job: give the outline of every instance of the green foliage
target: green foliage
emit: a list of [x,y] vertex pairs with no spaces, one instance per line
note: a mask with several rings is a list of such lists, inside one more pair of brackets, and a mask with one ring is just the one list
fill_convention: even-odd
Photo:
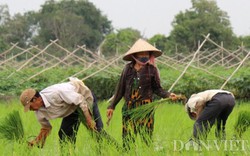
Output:
[[42,41],[42,44],[46,44],[52,39],[59,39],[59,42],[67,47],[76,47],[76,45],[81,45],[85,44],[89,49],[95,49],[100,43],[103,39],[105,34],[106,35],[112,30],[111,23],[105,16],[101,15],[101,11],[96,8],[93,4],[87,1],[83,0],[76,1],[74,0],[69,1],[63,0],[58,2],[50,0],[43,5],[40,13],[37,20],[39,21],[40,28],[38,36],[36,37],[36,41]]
[[[116,140],[103,129],[99,132],[93,132],[89,130],[89,134],[93,137],[91,138],[94,139],[100,142],[103,142],[108,143],[106,145],[117,147],[115,148],[119,151],[123,150],[122,149],[122,148]],[[79,114],[79,118],[82,124],[86,127],[87,127],[86,119],[81,108],[77,108],[77,110]]]
[[[0,5],[0,52],[7,49],[10,43],[17,43],[18,41],[20,47],[26,47],[30,45],[35,45],[46,46],[52,40],[58,39],[59,44],[69,49],[76,48],[77,45],[86,45],[88,49],[95,50],[99,47],[103,40],[105,39],[101,47],[102,54],[107,57],[122,54],[127,51],[134,41],[142,36],[139,31],[132,28],[121,29],[114,33],[111,22],[107,17],[101,14],[102,12],[94,6],[91,2],[84,0],[64,0],[58,1],[52,0],[48,0],[41,6],[41,10],[36,12],[32,11],[21,14],[17,14],[11,17],[9,13],[8,6]],[[233,49],[242,42],[249,49],[248,40],[249,36],[237,38],[233,33],[227,13],[219,9],[215,1],[203,0],[192,0],[192,8],[189,9],[176,15],[174,21],[172,22],[173,30],[168,37],[158,34],[150,39],[150,43],[155,44],[156,47],[168,54],[180,53],[187,53],[196,50],[200,41],[204,40],[203,34],[211,33],[210,38],[217,43],[223,42],[223,47]],[[213,48],[216,46],[212,44],[205,44],[203,48]]]
[[4,26],[6,22],[8,22],[10,19],[9,9],[7,5],[0,5],[0,37],[1,35],[0,40],[0,53],[5,50],[7,50],[8,46],[8,44],[9,44],[7,40],[8,36],[6,35],[7,33],[8,32],[6,27]]
[[60,1],[48,0],[41,6],[42,8],[37,12],[27,12],[22,15],[18,13],[11,18],[7,18],[8,14],[4,11],[0,12],[0,30],[5,30],[0,32],[1,37],[4,43],[17,43],[18,41],[20,47],[24,47],[28,45],[32,45],[37,44],[41,46],[46,46],[51,40],[60,39],[57,41],[67,49],[74,48],[78,45],[86,45],[90,50],[95,50],[104,38],[104,36],[111,32],[113,28],[112,29],[111,22],[106,18],[108,17],[102,15],[100,10],[96,8],[93,4],[87,1],[83,0],[64,0]]
[[101,75],[98,75],[84,81],[89,88],[93,91],[97,98],[102,100],[109,99],[114,93],[115,88],[118,81],[118,77],[109,77]]
[[[67,78],[83,69],[81,67],[75,66],[76,67],[72,68],[59,67],[48,70],[45,72],[33,78],[28,81],[26,81],[30,76],[36,74],[38,71],[43,69],[39,68],[31,68],[22,70],[22,72],[17,72],[5,70],[4,71],[0,71],[1,83],[0,88],[0,92],[4,95],[20,95],[22,91],[23,90],[27,88],[34,88],[39,91],[50,85],[67,81]],[[111,76],[106,74],[98,74],[84,81],[84,82],[95,94],[98,99],[107,99],[111,97],[112,96],[116,86],[116,82],[118,81],[118,77]],[[92,69],[94,70],[85,71],[84,74],[78,75],[77,77],[81,79],[94,72],[96,70]],[[6,78],[13,72],[15,73],[9,78]]]
[[215,78],[208,77],[201,75],[202,76],[194,75],[184,75],[180,81],[179,83],[174,89],[175,92],[183,94],[189,97],[193,94],[199,92],[209,89],[220,89],[217,87],[223,84],[223,81],[219,81]]
[[[244,47],[247,49],[250,49],[250,36],[249,35],[247,36],[240,36],[239,39],[240,41],[239,42],[242,42]],[[240,45],[241,43],[238,44]]]
[[[188,52],[196,50],[198,46],[198,42],[204,41],[204,37],[201,35],[206,35],[210,32],[210,38],[217,43],[224,42],[224,47],[229,48],[236,47],[232,44],[234,37],[233,32],[230,23],[229,18],[226,12],[220,10],[217,5],[216,1],[200,0],[192,0],[192,8],[176,15],[174,21],[172,22],[173,28],[169,38],[176,43],[175,49],[172,49],[174,52],[176,48],[180,51],[184,52]],[[210,44],[206,44],[203,48],[208,48],[210,49],[215,48],[215,45]]]
[[1,139],[4,139],[12,141],[21,141],[23,139],[24,135],[24,130],[22,122],[20,115],[18,111],[14,111],[10,113],[1,121],[0,128],[0,133]]
[[117,34],[116,32],[111,33],[108,35],[107,35],[103,44],[101,47],[102,54],[107,57],[117,55],[124,54],[135,41],[141,36],[139,31],[136,30],[131,28],[125,28],[127,29],[123,29],[117,30]]
[[250,112],[248,111],[243,111],[239,112],[237,120],[234,127],[235,127],[235,132],[237,137],[242,137],[243,133],[247,131],[245,130],[249,129],[247,128],[250,127]]
[[165,53],[166,54],[168,54],[169,48],[169,40],[165,35],[157,34],[158,35],[154,35],[151,39],[150,37],[149,42],[153,45],[158,49]]
[[10,15],[8,6],[6,5],[0,5],[0,25],[2,25],[7,21],[10,19]]
[[147,119],[147,118],[150,114],[154,114],[156,110],[160,105],[164,104],[169,103],[170,99],[169,98],[165,98],[165,99],[155,101],[151,103],[145,104],[138,107],[131,109],[126,110],[128,111],[122,112],[126,115],[129,115],[132,122],[133,121],[141,121]]
[[[209,89],[215,89],[222,85],[224,81],[216,77],[212,77],[212,76],[201,71],[191,68],[184,74],[184,75],[176,84],[174,88],[173,88],[171,92],[172,92],[185,95],[186,97],[190,97],[192,94]],[[163,88],[168,89],[176,80],[180,75],[182,71],[177,71],[167,68],[160,67],[161,85],[162,83]],[[220,69],[217,73],[222,73],[223,70],[224,74],[225,75],[226,75],[224,69]],[[215,70],[218,68],[214,69]]]
[[239,77],[233,78],[232,79],[229,84],[232,89],[233,87],[234,92],[238,95],[236,96],[242,99],[250,99],[250,75],[248,74],[244,74],[246,75],[240,75]]
[[[153,136],[153,144],[147,147],[140,137],[136,137],[135,144],[131,143],[132,149],[131,151],[122,152],[119,151],[107,141],[97,143],[92,137],[84,126],[80,125],[79,130],[77,134],[76,145],[66,144],[60,147],[58,133],[61,123],[61,119],[57,119],[51,120],[52,130],[46,141],[46,143],[43,149],[35,148],[28,148],[26,140],[22,142],[14,141],[7,141],[0,139],[0,155],[41,155],[45,156],[58,155],[69,155],[73,156],[86,155],[119,155],[128,156],[132,155],[155,156],[178,155],[203,155],[207,156],[212,155],[239,155],[249,154],[249,139],[250,131],[245,131],[239,141],[245,140],[246,145],[244,149],[240,146],[236,145],[237,140],[231,140],[234,134],[234,124],[238,117],[239,112],[249,109],[249,103],[244,103],[236,106],[228,118],[226,128],[227,140],[224,141],[229,144],[224,144],[215,138],[214,133],[216,125],[213,127],[208,135],[208,140],[217,141],[215,145],[213,141],[210,145],[213,146],[209,149],[203,148],[200,150],[181,148],[190,138],[192,134],[194,121],[190,120],[182,105],[175,104],[161,103],[160,109],[156,109],[155,116],[155,120]],[[104,125],[104,129],[122,145],[122,114],[121,112],[123,101],[117,105],[117,106],[109,126]],[[36,120],[34,112],[26,112],[20,111],[20,115],[25,125],[25,134],[33,135],[37,135],[40,129],[40,125]],[[5,116],[14,109],[18,109],[23,110],[23,107],[17,102],[7,106],[3,103],[0,103],[0,115]],[[107,119],[106,117],[107,101],[99,102],[99,108],[104,124]]]
[[[212,73],[216,73],[216,76],[212,76],[212,75],[201,70],[198,70],[195,68],[190,67],[186,72],[182,78],[177,82],[175,86],[172,90],[171,92],[177,93],[178,94],[182,94],[188,97],[195,93],[209,89],[220,89],[220,88],[226,80],[232,73],[235,69],[231,68],[232,69],[226,69],[223,67],[214,67],[211,69]],[[249,71],[247,66],[243,67],[235,73],[235,75],[231,78],[223,89],[231,91],[237,99],[246,100],[246,101],[250,99],[249,96]],[[182,71],[171,70],[173,69],[168,68],[164,68],[164,66],[159,66],[160,71],[161,83],[163,87],[163,88],[168,89],[176,80],[180,75]],[[223,77],[225,78],[223,79],[217,77],[217,75],[218,76]]]
[[[0,52],[6,50],[7,50],[8,46],[8,43],[1,37],[0,40]],[[2,34],[4,31],[2,27],[1,26],[0,24],[0,36],[3,36]]]
[[[27,88],[31,87],[40,90],[50,85],[67,81],[67,78],[82,70],[82,67],[78,66],[72,67],[59,67],[53,68],[27,81],[28,78],[35,74],[43,68],[28,68],[18,72],[14,71],[10,69],[0,71],[0,78],[1,82],[0,89],[0,93],[7,96],[12,95],[20,95],[21,91]],[[179,81],[175,85],[171,92],[178,94],[182,94],[188,97],[193,94],[202,91],[209,89],[219,89],[225,81],[225,80],[211,75],[202,71],[198,70],[194,68],[190,68]],[[103,100],[108,99],[114,94],[116,86],[118,82],[119,76],[111,74],[105,72],[101,72],[93,76],[85,80],[84,79],[84,83],[92,90],[99,100]],[[246,100],[250,100],[249,93],[249,83],[250,85],[248,67],[242,67],[227,84],[224,89],[233,92],[237,99]],[[182,71],[177,71],[163,66],[159,66],[162,87],[167,91],[180,75]],[[214,67],[213,72],[223,77],[228,77],[234,70],[225,70],[224,68]],[[90,69],[92,70],[87,70],[83,73],[76,76],[80,79],[83,79],[97,70],[98,69]],[[160,98],[155,95],[155,99]],[[110,72],[113,69],[109,69]]]
[[[24,69],[20,72],[17,72],[10,69],[8,69],[0,71],[0,81],[1,79],[0,92],[4,95],[20,95],[22,90],[26,89],[27,88],[34,88],[38,90],[40,90],[50,85],[61,82],[64,78],[65,79],[82,69],[79,67],[71,68],[67,68],[62,67],[58,68],[54,68],[49,70],[33,78],[28,81],[26,80],[31,76],[35,74],[39,71],[43,69],[41,68],[30,68]],[[12,76],[9,75],[13,74],[12,75]]]
[[31,40],[35,32],[35,22],[33,18],[34,14],[33,12],[28,12],[22,15],[20,14],[15,14],[14,17],[11,18],[6,21],[2,26],[2,27],[4,30],[4,32],[1,32],[1,35],[6,43],[10,44],[11,43],[19,43],[20,48],[21,47],[25,47],[32,42],[31,41]]

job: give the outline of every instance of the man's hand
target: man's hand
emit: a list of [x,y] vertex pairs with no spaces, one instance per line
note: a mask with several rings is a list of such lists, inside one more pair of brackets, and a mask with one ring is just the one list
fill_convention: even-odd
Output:
[[190,118],[191,119],[193,120],[197,120],[197,116],[198,117],[196,112],[191,112],[191,108],[187,106],[186,109],[187,112]]
[[34,141],[28,141],[28,147],[32,148],[33,147],[43,148],[44,144],[45,143],[39,142],[36,140],[32,140]]
[[94,120],[93,120],[91,115],[88,109],[83,109],[85,110],[82,110],[86,120],[86,124],[89,129],[93,131],[96,131],[97,127],[96,129],[96,124]]
[[106,123],[108,127],[109,125],[109,123],[113,115],[113,111],[115,110],[111,109],[108,109],[107,111],[107,115],[108,121]]
[[197,114],[194,112],[190,112],[190,116],[192,116],[190,118],[194,120],[198,119],[197,118]]
[[89,118],[86,118],[87,125],[90,130],[95,131],[97,130],[96,125],[96,124],[92,119],[92,117],[87,117]]
[[30,147],[34,147],[35,146],[39,148],[43,148],[44,145],[47,137],[49,134],[52,128],[50,127],[42,127],[38,136],[32,141],[28,142],[28,146]]
[[195,106],[197,117],[198,119],[198,117],[201,113],[203,111],[204,107],[205,106],[196,104]]
[[29,147],[33,147],[36,143],[35,144],[35,140],[31,140],[33,141],[28,141],[28,145]]

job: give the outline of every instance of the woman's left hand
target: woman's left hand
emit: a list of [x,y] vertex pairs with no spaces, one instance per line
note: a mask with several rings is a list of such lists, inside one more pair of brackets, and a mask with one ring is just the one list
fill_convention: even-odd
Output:
[[169,96],[172,101],[176,101],[177,99],[177,98],[176,94],[172,93],[170,93],[170,96]]

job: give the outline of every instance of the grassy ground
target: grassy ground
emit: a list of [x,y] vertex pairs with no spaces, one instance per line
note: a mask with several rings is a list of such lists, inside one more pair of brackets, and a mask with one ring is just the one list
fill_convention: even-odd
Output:
[[[0,119],[4,118],[6,115],[14,110],[18,110],[21,116],[23,122],[25,134],[25,142],[14,142],[4,140],[0,140],[0,155],[10,156],[11,155],[17,156],[22,155],[40,155],[44,156],[69,155],[110,155],[108,156],[117,155],[137,155],[141,156],[150,155],[195,155],[250,155],[250,129],[246,132],[240,140],[233,140],[234,130],[234,125],[236,121],[238,113],[243,110],[250,110],[250,103],[237,103],[237,105],[230,116],[228,120],[226,128],[227,132],[227,140],[221,142],[215,139],[214,132],[214,126],[211,130],[208,136],[208,142],[205,141],[201,149],[197,149],[194,147],[185,146],[185,144],[192,135],[192,129],[194,121],[190,120],[184,109],[183,105],[177,104],[163,104],[157,109],[155,117],[156,121],[153,139],[154,139],[154,144],[148,148],[140,139],[140,137],[137,138],[135,145],[130,152],[119,153],[114,147],[104,142],[100,145],[97,144],[87,132],[87,130],[81,125],[78,132],[76,148],[69,144],[64,146],[61,151],[60,148],[57,134],[61,123],[61,119],[56,119],[51,121],[53,127],[51,135],[47,139],[46,143],[43,149],[35,148],[31,149],[27,147],[26,142],[27,141],[32,139],[39,133],[40,127],[33,112],[24,113],[23,108],[18,101],[13,101],[9,102],[1,102],[0,107]],[[121,108],[123,103],[121,102],[117,107],[109,126],[105,125],[104,129],[111,135],[122,145],[121,133]],[[102,115],[103,123],[107,121],[106,114],[105,116],[107,104],[106,102],[100,102],[99,107]]]

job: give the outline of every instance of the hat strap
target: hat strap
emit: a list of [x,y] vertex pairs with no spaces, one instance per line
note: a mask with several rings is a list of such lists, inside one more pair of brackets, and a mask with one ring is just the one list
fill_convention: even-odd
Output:
[[131,57],[137,62],[135,63],[138,63],[140,65],[145,65],[151,61],[149,59],[148,61],[144,63],[140,61],[132,55]]

